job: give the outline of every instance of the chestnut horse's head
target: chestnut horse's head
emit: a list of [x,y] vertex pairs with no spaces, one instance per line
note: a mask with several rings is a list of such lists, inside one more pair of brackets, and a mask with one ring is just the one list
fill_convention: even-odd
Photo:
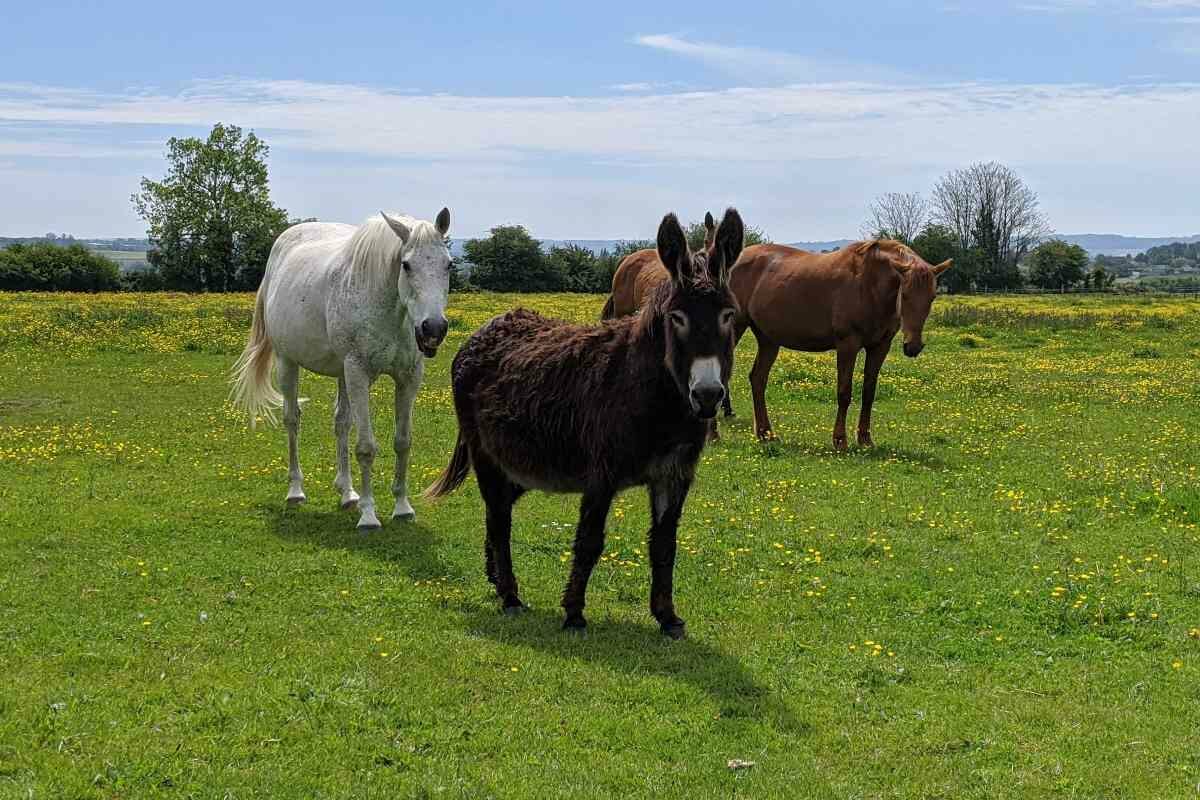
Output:
[[691,253],[683,229],[674,213],[664,216],[657,235],[657,252],[670,277],[656,298],[657,320],[665,340],[665,365],[694,414],[703,419],[713,418],[724,397],[733,362],[735,301],[727,285],[728,274],[743,249],[744,225],[737,211],[729,208],[718,226],[705,226],[714,229],[703,251]]
[[952,258],[932,267],[909,247],[891,240],[880,240],[869,244],[868,253],[884,260],[899,275],[900,283],[898,303],[904,355],[915,358],[923,349],[923,328],[937,293],[936,276],[953,266]]

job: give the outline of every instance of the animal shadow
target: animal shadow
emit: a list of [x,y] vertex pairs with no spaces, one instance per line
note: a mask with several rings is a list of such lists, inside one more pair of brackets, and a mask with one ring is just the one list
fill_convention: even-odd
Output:
[[322,547],[364,554],[398,566],[414,580],[430,580],[442,578],[455,581],[466,580],[460,568],[441,557],[442,539],[434,530],[418,522],[385,521],[383,529],[363,534],[355,529],[356,512],[336,510],[324,511],[311,508],[264,505],[259,506],[270,531],[283,540],[306,541]]
[[657,625],[615,620],[596,613],[586,635],[572,634],[561,630],[562,619],[559,610],[529,609],[517,618],[504,616],[490,602],[486,608],[475,605],[461,609],[469,633],[501,643],[547,654],[565,662],[576,661],[599,665],[637,677],[654,676],[686,683],[708,694],[719,707],[720,717],[726,720],[756,720],[793,734],[806,734],[811,727],[798,719],[777,693],[759,683],[737,658],[697,639],[669,640],[660,634]]

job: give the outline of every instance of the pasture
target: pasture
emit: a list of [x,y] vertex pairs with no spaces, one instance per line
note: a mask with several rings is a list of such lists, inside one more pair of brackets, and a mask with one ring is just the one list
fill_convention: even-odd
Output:
[[[926,329],[926,353],[909,361],[894,347],[880,379],[872,450],[833,451],[834,355],[780,354],[768,392],[778,442],[754,440],[747,380],[754,337],[742,340],[732,383],[736,417],[705,453],[681,525],[675,596],[689,639],[666,641],[647,612],[646,499],[640,490],[620,495],[610,518],[607,550],[591,581],[587,638],[563,635],[559,609],[578,497],[531,494],[514,511],[513,556],[530,614],[504,618],[483,573],[483,508],[473,483],[434,506],[416,496],[445,466],[455,437],[447,368],[463,337],[492,315],[518,304],[580,321],[598,318],[603,296],[452,295],[450,333],[416,401],[411,478],[417,521],[359,535],[333,489],[332,381],[303,374],[301,451],[309,503],[286,508],[286,439],[280,428],[248,428],[227,403],[226,373],[245,342],[253,296],[0,294],[0,797],[496,797],[1195,798],[1200,788],[1200,311],[1196,300],[1140,298],[939,298]],[[371,399],[378,439],[390,443],[392,384],[381,379]],[[376,466],[386,476],[393,456],[385,444]]]

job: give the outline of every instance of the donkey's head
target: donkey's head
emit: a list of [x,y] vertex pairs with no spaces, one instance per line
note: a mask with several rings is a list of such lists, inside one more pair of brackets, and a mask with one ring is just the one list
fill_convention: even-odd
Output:
[[402,242],[399,253],[398,288],[400,300],[412,325],[418,348],[427,357],[432,359],[449,329],[445,313],[449,289],[451,258],[445,238],[449,230],[450,216],[448,209],[443,207],[433,224],[409,219],[401,220],[382,212],[382,216]]
[[658,256],[670,275],[669,289],[658,296],[665,341],[665,365],[694,414],[704,419],[713,418],[723,398],[733,364],[735,301],[727,286],[728,271],[735,263],[742,249],[744,225],[737,211],[730,207],[704,250],[692,254],[676,215],[670,213],[662,220],[657,237]]
[[952,258],[932,267],[909,247],[891,240],[873,242],[867,253],[883,259],[900,277],[899,308],[904,355],[915,358],[923,349],[923,329],[937,293],[936,276],[953,266]]

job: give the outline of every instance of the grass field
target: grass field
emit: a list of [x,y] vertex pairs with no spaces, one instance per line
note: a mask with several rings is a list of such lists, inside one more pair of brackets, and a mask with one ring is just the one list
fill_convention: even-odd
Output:
[[[286,509],[285,435],[278,429],[249,430],[226,403],[226,372],[245,339],[252,297],[0,295],[0,798],[488,797],[1185,798],[1200,794],[1200,302],[1168,299],[939,298],[919,360],[892,355],[881,378],[873,451],[832,452],[833,357],[784,353],[768,390],[779,442],[753,441],[746,374],[753,357],[752,336],[740,345],[733,387],[738,417],[706,453],[682,523],[675,598],[690,638],[664,641],[647,611],[646,502],[639,491],[621,496],[610,519],[608,551],[592,579],[587,639],[562,635],[558,605],[578,500],[534,494],[517,506],[513,559],[532,613],[513,620],[499,614],[482,571],[482,507],[473,481],[436,507],[413,497],[419,521],[363,537],[333,491],[332,381],[306,375],[302,454],[310,503]],[[453,295],[451,333],[417,401],[411,485],[424,487],[446,463],[455,432],[446,372],[459,343],[485,318],[519,303],[576,320],[595,319],[603,297]],[[379,382],[373,404],[380,443],[391,441],[391,383]],[[386,477],[393,457],[386,449],[376,466]]]

